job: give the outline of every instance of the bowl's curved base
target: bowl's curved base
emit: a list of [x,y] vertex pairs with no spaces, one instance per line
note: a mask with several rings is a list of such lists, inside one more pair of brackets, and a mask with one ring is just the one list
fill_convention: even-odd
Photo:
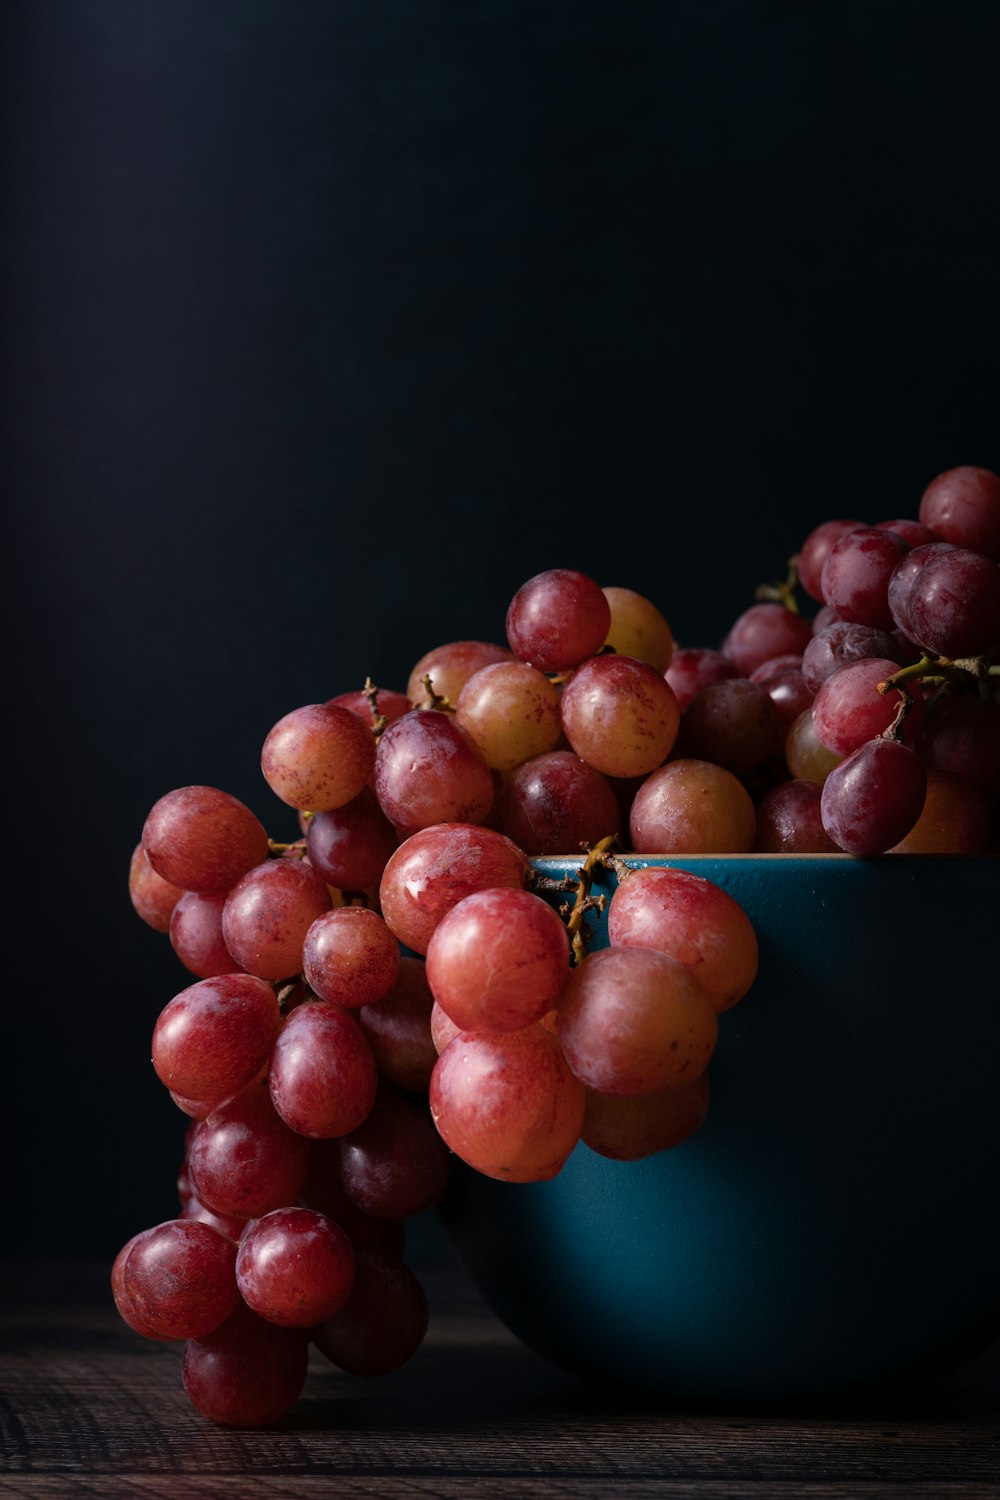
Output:
[[[962,1313],[950,1305],[940,1310],[926,1301],[910,1313],[898,1302],[884,1298],[856,1266],[828,1288],[764,1286],[741,1307],[710,1316],[673,1284],[656,1303],[648,1300],[652,1267],[641,1256],[633,1277],[620,1280],[605,1247],[592,1246],[593,1262],[585,1272],[578,1263],[561,1268],[564,1244],[554,1230],[549,1251],[540,1251],[532,1236],[537,1223],[537,1204],[521,1210],[514,1200],[525,1188],[486,1182],[460,1167],[438,1212],[450,1244],[495,1314],[526,1347],[579,1379],[677,1405],[763,1408],[896,1395],[939,1379],[973,1361],[1000,1340],[1000,1301]],[[612,1240],[625,1254],[635,1227],[618,1217]],[[484,1235],[484,1222],[495,1227]]]
[[760,857],[645,860],[687,867],[724,886],[747,910],[760,941],[760,972],[747,998],[721,1016],[707,1119],[685,1144],[638,1162],[610,1162],[581,1145],[550,1182],[518,1185],[486,1179],[459,1164],[440,1212],[459,1254],[497,1314],[523,1342],[569,1369],[680,1399],[740,1402],[825,1398],[922,1382],[966,1362],[1000,1336],[1000,1288],[996,1271],[1000,1226],[1000,1094],[996,1082],[1000,1019],[994,963],[985,934],[990,915],[1000,908],[1000,861],[959,858]]

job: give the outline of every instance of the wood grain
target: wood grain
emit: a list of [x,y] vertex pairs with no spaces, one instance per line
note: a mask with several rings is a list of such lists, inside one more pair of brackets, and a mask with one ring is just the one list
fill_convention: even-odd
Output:
[[404,1369],[377,1381],[345,1376],[315,1354],[301,1400],[279,1426],[264,1432],[238,1432],[208,1425],[190,1407],[180,1381],[181,1346],[149,1343],[131,1334],[112,1308],[104,1265],[34,1264],[5,1266],[0,1401],[0,1500],[73,1500],[77,1497],[196,1500],[306,1500],[319,1495],[392,1497],[564,1497],[625,1496],[772,1497],[778,1494],[857,1500],[873,1496],[1000,1497],[1000,1360],[990,1356],[945,1381],[891,1399],[793,1411],[723,1411],[685,1408],[579,1382],[523,1348],[491,1315],[457,1266],[418,1267],[431,1303],[431,1326],[422,1348]]

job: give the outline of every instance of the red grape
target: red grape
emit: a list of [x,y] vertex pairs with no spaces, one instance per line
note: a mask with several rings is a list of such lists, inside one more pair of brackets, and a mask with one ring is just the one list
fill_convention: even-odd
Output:
[[606,775],[629,777],[648,774],[667,758],[676,739],[680,715],[674,694],[663,675],[644,662],[614,654],[591,657],[578,667],[562,691],[561,715],[566,736],[575,752],[587,763]]
[[399,942],[378,913],[365,907],[342,907],[322,914],[309,927],[303,943],[303,971],[307,983],[320,998],[351,1008],[374,1003],[387,994],[398,977],[400,958]]
[[299,1135],[314,1138],[327,1138],[344,1135],[361,1124],[367,1116],[375,1099],[377,1076],[374,1058],[360,1025],[350,1013],[336,1003],[310,1001],[297,1007],[287,1018],[272,1051],[268,1080],[271,1102],[283,1122]]
[[144,1308],[126,1289],[124,1275],[127,1262],[134,1248],[154,1231],[151,1227],[134,1235],[117,1252],[111,1268],[110,1282],[113,1299],[118,1313],[130,1329],[143,1337],[156,1341],[169,1341],[169,1336],[158,1333],[148,1320]]
[[406,1218],[434,1206],[443,1196],[449,1177],[449,1159],[447,1149],[435,1130],[425,1106],[385,1081],[380,1082],[374,1107],[364,1122],[352,1133],[336,1141],[341,1186],[353,1205],[367,1213],[392,1220]]
[[170,942],[179,959],[188,970],[203,979],[239,972],[240,967],[225,945],[222,929],[222,917],[227,893],[207,893],[191,891],[183,894],[172,912],[169,929]]
[[706,1117],[710,1096],[709,1074],[706,1070],[689,1082],[652,1094],[629,1097],[604,1094],[588,1089],[581,1138],[587,1146],[598,1154],[615,1160],[637,1160],[684,1143],[700,1126]]
[[390,689],[376,689],[374,694],[375,702],[374,711],[368,694],[363,688],[350,692],[344,692],[326,700],[329,704],[349,709],[375,730],[375,715],[380,716],[391,722],[410,710],[412,706],[406,694]]
[[425,1092],[437,1054],[431,1031],[433,996],[427,980],[425,962],[412,955],[402,955],[398,978],[389,993],[375,1004],[363,1006],[356,1015],[371,1049],[379,1074],[403,1089],[415,1092]]
[[507,638],[514,655],[544,672],[563,672],[572,669],[601,650],[611,625],[611,610],[607,597],[593,579],[572,569],[551,569],[534,576],[517,590],[508,608],[506,619]]
[[722,643],[721,652],[733,661],[741,674],[747,676],[763,662],[774,656],[791,653],[801,655],[811,636],[811,623],[802,616],[776,602],[759,602],[748,607],[732,624]]
[[140,841],[134,848],[130,861],[128,879],[129,896],[135,911],[146,924],[161,933],[168,933],[174,908],[184,894],[182,889],[166,880],[154,870]]
[[514,1030],[534,1023],[555,1005],[569,970],[569,943],[566,927],[553,907],[540,897],[526,890],[488,889],[467,896],[447,913],[434,931],[427,950],[426,976],[435,1000],[461,1030]]
[[732,771],[697,758],[684,758],[669,763],[650,774],[634,797],[629,824],[632,849],[641,853],[742,853],[751,850],[755,834],[755,808],[748,792]]
[[730,679],[741,675],[735,663],[721,652],[711,648],[683,648],[675,651],[664,677],[674,692],[681,714],[685,711],[697,692],[714,682]]
[[160,1224],[138,1238],[124,1263],[122,1275],[125,1300],[145,1327],[160,1338],[173,1340],[202,1337],[214,1330],[231,1314],[239,1299],[235,1278],[236,1248],[232,1240],[215,1228],[194,1218],[178,1218]]
[[241,1301],[226,1322],[206,1337],[186,1342],[183,1361],[183,1384],[193,1406],[203,1417],[220,1425],[242,1428],[260,1428],[274,1425],[294,1405],[304,1385],[308,1362],[309,1341],[305,1331],[280,1327],[259,1317]]
[[824,562],[821,577],[821,586],[825,602],[836,609],[841,619],[887,631],[892,628],[894,622],[887,596],[889,580],[896,565],[912,549],[898,533],[879,527],[864,527],[848,532],[837,541]]
[[456,721],[469,736],[485,763],[495,770],[508,771],[538,755],[552,750],[561,742],[560,691],[542,672],[524,662],[506,661],[488,665],[472,676],[462,689],[456,705]]
[[339,1150],[336,1139],[311,1141],[308,1173],[298,1205],[311,1208],[328,1216],[344,1230],[356,1252],[371,1249],[383,1250],[400,1257],[406,1248],[406,1228],[403,1220],[375,1216],[360,1209],[347,1197],[341,1184]]
[[763,796],[756,806],[757,828],[753,851],[759,853],[837,853],[838,849],[823,827],[821,811],[821,783],[815,780],[791,779],[774,787]]
[[290,1129],[275,1111],[265,1081],[256,1081],[220,1105],[193,1128],[188,1156],[192,1184],[200,1201],[217,1213],[252,1219],[296,1200],[305,1177],[309,1147],[306,1138]]
[[[816,735],[828,749],[843,757],[849,754],[890,727],[896,715],[900,700],[898,692],[878,693],[877,684],[890,677],[899,669],[894,661],[881,658],[871,658],[853,662],[838,669],[821,686],[814,700],[811,712]],[[921,715],[920,700],[914,700],[911,716],[910,730],[915,729]]]
[[863,521],[838,518],[822,522],[810,532],[803,542],[796,559],[798,579],[805,592],[814,600],[820,603],[824,603],[821,582],[822,568],[831,549],[841,537],[853,530],[865,525]]
[[261,768],[268,785],[282,801],[296,809],[327,812],[345,805],[359,794],[371,775],[376,743],[369,723],[341,704],[327,702],[302,706],[284,715],[266,735],[261,754]]
[[353,1375],[372,1376],[385,1375],[406,1363],[418,1349],[427,1331],[429,1316],[427,1297],[416,1274],[399,1256],[383,1250],[367,1249],[356,1254],[354,1283],[349,1299],[338,1313],[309,1331],[313,1343],[338,1368]]
[[984,555],[962,548],[954,547],[937,555],[912,580],[903,605],[907,622],[905,628],[915,641],[931,653],[951,657],[966,657],[986,653],[1000,641],[1000,567]]
[[599,1092],[627,1096],[648,1094],[692,1080],[707,1067],[715,1047],[718,1031],[717,1014],[709,995],[693,976],[690,966],[664,952],[642,947],[611,947],[592,951],[570,974],[557,1011],[559,1043],[572,1073],[589,1088]]
[[179,788],[159,798],[148,815],[143,828],[142,845],[152,867],[164,879],[184,890],[225,891],[249,869],[268,857],[267,832],[251,810],[230,794],[213,787],[195,785]]
[[407,696],[411,706],[433,706],[422,680],[429,675],[434,693],[452,705],[456,705],[462,689],[472,675],[487,665],[513,659],[509,649],[493,643],[475,640],[462,640],[437,646],[424,654],[412,668],[407,685]]
[[648,867],[630,871],[620,882],[612,895],[607,912],[608,939],[611,945],[658,949],[687,965],[718,1011],[728,1010],[747,993],[757,973],[759,954],[754,928],[742,906],[717,885],[703,877],[684,870]]
[[762,764],[772,750],[778,727],[776,709],[766,688],[746,678],[740,677],[709,685],[696,694],[684,714],[683,731],[685,756],[720,765],[737,775],[746,775]]
[[214,1105],[231,1096],[255,1079],[268,1059],[282,1019],[273,987],[250,974],[228,974],[205,979],[181,991],[162,1009],[153,1030],[152,1055],[153,1068],[165,1086],[189,1100],[207,1101]]
[[267,1321],[286,1327],[307,1327],[330,1318],[346,1304],[354,1279],[354,1252],[346,1232],[326,1215],[307,1208],[285,1206],[261,1217],[244,1233],[235,1262],[236,1284],[246,1304]]
[[395,828],[383,812],[372,787],[365,787],[354,799],[340,808],[327,812],[317,813],[309,819],[306,831],[306,846],[310,863],[328,884],[339,890],[361,891],[377,883],[388,859],[399,841]]
[[404,841],[389,859],[378,889],[383,918],[401,943],[416,953],[425,954],[432,934],[440,919],[465,896],[488,887],[524,888],[530,865],[521,849],[501,833],[472,824],[448,823],[421,830]]
[[459,1032],[441,1053],[431,1078],[430,1111],[441,1137],[461,1159],[485,1176],[509,1182],[546,1181],[559,1173],[577,1143],[583,1119],[585,1101],[584,1088],[569,1070],[555,1035],[537,1024],[513,1032]]
[[226,946],[245,970],[261,978],[275,980],[292,978],[301,971],[303,942],[311,924],[332,906],[329,889],[318,873],[305,861],[293,859],[272,859],[251,869],[230,890],[223,909],[222,928]]
[[841,667],[859,660],[877,658],[902,662],[895,637],[887,631],[844,620],[838,620],[823,630],[813,635],[802,656],[802,674],[808,688],[814,695],[829,677]]
[[381,736],[376,753],[373,784],[380,805],[386,817],[404,835],[443,822],[481,823],[490,811],[495,793],[492,774],[469,735],[450,715],[432,709],[416,709],[393,722]]

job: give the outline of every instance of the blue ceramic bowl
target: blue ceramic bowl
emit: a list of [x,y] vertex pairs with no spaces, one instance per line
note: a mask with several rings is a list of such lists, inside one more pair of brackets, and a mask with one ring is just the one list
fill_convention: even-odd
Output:
[[[687,1400],[769,1400],[837,1393],[923,1378],[960,1364],[1000,1336],[1000,993],[994,923],[1000,916],[1000,858],[889,856],[634,857],[629,863],[667,865],[700,873],[730,893],[753,919],[760,945],[759,977],[745,999],[721,1016],[708,1117],[696,1135],[677,1148],[631,1164],[610,1161],[579,1145],[559,1176],[546,1183],[513,1186],[459,1168],[440,1213],[454,1246],[498,1316],[525,1344],[572,1371]],[[573,873],[579,860],[548,858],[533,862],[546,875]],[[608,942],[599,920],[592,945]]]

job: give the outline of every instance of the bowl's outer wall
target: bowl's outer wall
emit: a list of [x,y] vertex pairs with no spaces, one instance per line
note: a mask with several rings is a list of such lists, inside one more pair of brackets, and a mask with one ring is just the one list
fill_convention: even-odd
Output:
[[[696,1135],[679,1147],[635,1163],[610,1162],[580,1144],[559,1175],[547,1183],[516,1185],[492,1181],[459,1166],[441,1214],[457,1249],[497,1313],[524,1342],[570,1369],[684,1397],[748,1399],[829,1393],[926,1373],[970,1355],[1000,1333],[997,1185],[1000,1180],[1000,1011],[993,925],[1000,913],[1000,861],[992,858],[700,857],[629,860],[692,870],[715,882],[740,902],[754,923],[760,946],[760,973],[746,998],[721,1016],[708,1117]],[[574,873],[578,860],[535,860],[545,874]],[[606,945],[605,922],[597,918],[592,945]],[[614,890],[610,872],[595,889]]]

